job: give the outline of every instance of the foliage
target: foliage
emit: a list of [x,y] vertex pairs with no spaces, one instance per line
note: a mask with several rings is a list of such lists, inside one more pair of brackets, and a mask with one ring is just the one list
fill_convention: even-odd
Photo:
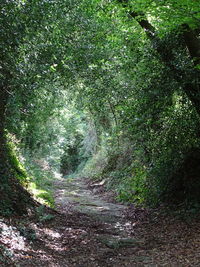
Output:
[[17,141],[16,140],[12,140],[12,137],[10,136],[8,136],[8,139],[10,139],[7,143],[10,162],[11,167],[12,165],[12,170],[14,171],[14,175],[19,181],[23,186],[27,186],[28,180],[28,175],[23,165],[20,163],[19,158],[20,155],[17,152],[17,147],[15,143],[13,143]]
[[41,160],[35,158],[33,161],[30,155],[26,155],[26,157],[24,161],[24,164],[30,176],[28,186],[28,190],[33,194],[34,198],[43,204],[47,205],[51,207],[54,207],[53,186],[54,173],[53,172],[50,168],[48,164],[48,163],[41,159]]
[[54,217],[54,215],[45,213],[44,208],[44,206],[40,206],[35,210],[37,211],[37,215],[39,219],[39,221],[43,222],[46,221],[52,220]]
[[124,201],[143,201],[149,204],[176,198],[177,190],[179,202],[190,198],[199,201],[196,193],[192,194],[200,186],[197,163],[192,164],[196,177],[186,182],[186,177],[193,176],[183,165],[191,160],[195,162],[193,151],[199,151],[200,88],[199,83],[199,37],[200,15],[197,1],[146,1],[140,0],[134,1],[124,0],[112,1],[102,0],[90,1],[86,0],[73,2],[68,0],[60,1],[15,1],[4,1],[0,10],[0,19],[2,26],[1,37],[0,76],[1,80],[0,103],[0,156],[2,160],[4,182],[0,185],[5,192],[8,186],[11,192],[11,176],[25,183],[27,175],[18,161],[11,144],[6,144],[5,134],[6,130],[19,141],[18,147],[27,161],[27,169],[31,176],[32,184],[36,192],[39,186],[45,190],[36,193],[52,204],[52,194],[46,191],[49,173],[41,173],[30,158],[36,155],[40,159],[45,159],[53,170],[60,169],[64,175],[77,170],[97,179],[107,176],[108,186],[114,185],[120,199]]

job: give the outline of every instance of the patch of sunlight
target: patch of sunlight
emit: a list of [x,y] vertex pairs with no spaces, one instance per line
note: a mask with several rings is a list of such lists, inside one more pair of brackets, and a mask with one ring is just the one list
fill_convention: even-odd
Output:
[[107,207],[106,207],[99,206],[95,208],[98,210],[109,210],[109,208]]
[[122,232],[124,228],[123,226],[124,225],[119,222],[117,222],[114,227],[117,229],[121,230]]
[[59,192],[60,194],[64,194],[65,193],[65,189],[60,189]]
[[75,179],[72,177],[67,177],[67,180],[69,183],[73,181]]
[[49,198],[51,198],[48,191],[37,188],[37,186],[34,182],[30,182],[28,186],[28,191],[32,193],[34,198],[42,204],[48,205],[48,206],[53,204],[51,199]]
[[30,182],[28,186],[28,188],[31,192],[33,195],[37,194],[38,190],[36,184],[34,182]]
[[76,190],[77,191],[71,191],[66,193],[69,195],[74,195],[72,196],[76,195],[77,196],[81,194]]
[[117,229],[121,230],[122,231],[126,230],[130,230],[136,225],[135,221],[134,223],[130,221],[127,222],[122,224],[123,223],[117,222],[116,223],[114,227]]
[[60,233],[59,233],[48,228],[44,228],[46,229],[43,229],[44,233],[49,236],[55,238],[60,238],[61,237]]
[[0,230],[1,228],[0,235],[0,239],[2,244],[7,245],[7,246],[10,250],[14,250],[16,249],[21,250],[26,250],[25,237],[21,236],[21,235],[17,228],[13,226],[7,224],[1,221],[0,222]]
[[53,173],[55,178],[57,179],[61,179],[62,177],[62,176],[59,172],[55,171]]

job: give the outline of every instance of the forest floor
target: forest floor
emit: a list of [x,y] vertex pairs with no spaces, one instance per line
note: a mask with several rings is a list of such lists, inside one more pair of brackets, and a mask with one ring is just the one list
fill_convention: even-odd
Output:
[[33,217],[29,216],[22,218],[14,218],[10,219],[0,218],[0,266],[34,266],[93,267],[156,266],[200,266],[200,219],[196,218],[178,216],[179,212],[173,213],[165,213],[162,209],[156,210],[148,210],[119,204],[112,201],[110,195],[104,192],[102,183],[89,185],[87,181],[79,178],[69,179],[60,179],[55,180],[55,190],[56,212],[46,209],[38,208],[38,215]]

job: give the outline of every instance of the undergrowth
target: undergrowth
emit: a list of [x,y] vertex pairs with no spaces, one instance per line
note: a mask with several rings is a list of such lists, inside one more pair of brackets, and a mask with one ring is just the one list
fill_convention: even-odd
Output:
[[[27,154],[23,157],[18,147],[17,140],[11,135],[7,133],[7,149],[12,170],[13,176],[18,180],[22,187],[26,188],[33,196],[36,200],[50,207],[54,207],[54,200],[53,196],[52,187],[53,174],[50,169],[45,169],[40,160],[35,160]],[[6,214],[9,213],[8,205],[4,202],[5,210],[4,208]]]
[[81,172],[81,176],[88,177],[93,180],[98,181],[105,179],[106,181],[105,186],[107,190],[115,191],[117,201],[127,203],[133,203],[141,204],[145,202],[146,192],[147,194],[146,185],[146,173],[143,167],[139,166],[138,162],[134,160],[132,156],[132,152],[130,147],[124,147],[117,151],[113,149],[112,151],[107,152],[104,147],[97,152],[94,156],[90,158]]
[[[33,202],[31,198],[29,193],[25,189],[28,184],[28,177],[27,173],[25,169],[18,159],[19,157],[19,151],[17,150],[17,146],[15,141],[13,137],[7,133],[5,135],[4,154],[5,158],[4,159],[4,164],[1,168],[1,173],[0,196],[0,214],[7,217],[11,216],[12,214],[16,214],[20,215],[26,213],[28,206],[33,206]],[[15,200],[18,199],[18,201]]]
[[137,150],[129,145],[124,146],[100,146],[99,150],[92,156],[86,164],[81,173],[82,176],[87,177],[95,181],[106,180],[105,187],[109,190],[114,191],[118,201],[126,203],[132,203],[152,207],[156,207],[162,204],[167,204],[171,206],[176,205],[183,204],[184,208],[194,213],[199,212],[199,204],[200,200],[199,193],[200,184],[199,173],[200,169],[199,165],[200,153],[198,146],[186,149],[176,154],[177,149],[165,151],[165,154],[160,152],[160,156],[154,155],[156,157],[149,160],[142,157],[144,152],[140,149]]
[[20,163],[19,156],[20,156],[19,152],[17,148],[16,141],[13,136],[8,134],[7,137],[7,148],[10,164],[11,168],[14,173],[15,179],[16,177],[22,186],[27,186],[28,184],[28,175],[25,168],[21,162]]
[[25,165],[27,170],[30,175],[28,187],[28,189],[33,195],[35,199],[41,203],[53,208],[55,206],[54,202],[53,191],[53,182],[54,176],[51,170],[49,169],[45,169],[40,160],[33,160],[27,157],[25,161]]

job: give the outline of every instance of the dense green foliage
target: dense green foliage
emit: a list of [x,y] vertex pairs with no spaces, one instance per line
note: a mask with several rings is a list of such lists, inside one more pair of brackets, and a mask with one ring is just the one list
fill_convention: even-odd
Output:
[[[170,0],[166,1],[120,0],[69,1],[21,0],[8,1],[4,0],[0,8],[1,37],[0,76],[0,126],[1,190],[4,191],[11,187],[11,176],[25,181],[26,175],[15,155],[9,152],[6,137],[6,130],[16,138],[18,147],[28,164],[30,157],[34,166],[34,159],[47,161],[52,171],[60,169],[64,176],[76,172],[98,179],[106,179],[108,188],[113,188],[117,193],[119,199],[123,201],[136,201],[154,204],[169,200],[178,201],[199,201],[200,180],[198,162],[199,157],[200,73],[200,10],[198,1],[181,0],[177,1]],[[36,179],[38,186],[45,177],[40,174]],[[13,191],[8,189],[9,194]]]

